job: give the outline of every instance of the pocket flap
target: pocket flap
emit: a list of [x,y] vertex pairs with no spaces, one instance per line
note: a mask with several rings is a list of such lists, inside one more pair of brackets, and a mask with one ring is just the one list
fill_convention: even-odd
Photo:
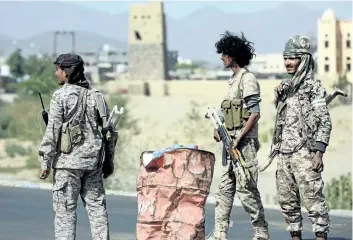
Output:
[[222,108],[224,109],[228,109],[232,106],[231,105],[229,100],[224,100],[221,105]]
[[316,172],[312,170],[312,171],[309,172],[305,177],[306,182],[316,181],[317,180],[321,178],[321,173]]
[[69,124],[69,122],[64,122],[62,128],[62,132],[65,133],[66,133],[67,128]]
[[243,99],[233,99],[231,102],[232,105],[239,108],[240,107],[241,107],[243,103],[242,100]]
[[53,184],[52,190],[53,192],[56,191],[62,190],[66,188],[68,184],[69,183],[65,180],[57,180],[56,179],[55,184]]

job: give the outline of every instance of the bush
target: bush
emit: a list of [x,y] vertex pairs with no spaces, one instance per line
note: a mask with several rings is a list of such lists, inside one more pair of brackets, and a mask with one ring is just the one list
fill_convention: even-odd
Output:
[[348,175],[342,175],[337,179],[333,179],[329,182],[325,188],[325,194],[327,203],[330,209],[337,209],[352,210],[352,180],[351,173],[346,174]]
[[26,160],[26,168],[33,169],[40,169],[41,165],[40,167],[40,160],[38,155],[36,151],[32,151],[28,158]]
[[5,151],[8,156],[12,158],[18,155],[21,156],[25,156],[31,152],[31,149],[27,149],[20,145],[12,141],[6,141],[5,146]]
[[[7,117],[1,115],[0,120],[0,127],[3,126],[3,134],[5,137],[16,138],[20,140],[29,140],[36,144],[40,142],[45,130],[45,125],[41,117],[41,106],[39,98],[35,98],[34,96],[23,96],[11,105],[4,106],[4,110],[7,116]],[[43,94],[43,103],[49,102],[49,96]],[[45,107],[48,108],[48,106]]]
[[8,134],[8,130],[10,125],[14,120],[14,119],[9,113],[5,107],[1,107],[0,110],[0,138],[5,138],[9,137]]

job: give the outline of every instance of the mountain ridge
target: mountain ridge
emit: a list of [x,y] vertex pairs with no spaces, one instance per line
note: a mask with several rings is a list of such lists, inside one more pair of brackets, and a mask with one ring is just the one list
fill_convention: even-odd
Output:
[[[172,50],[177,50],[182,57],[215,62],[219,59],[215,52],[214,44],[225,30],[237,33],[243,32],[249,41],[254,42],[256,53],[268,53],[281,52],[285,41],[293,35],[300,34],[316,36],[316,29],[317,19],[322,15],[323,11],[309,9],[301,4],[290,2],[285,2],[274,8],[264,10],[260,12],[242,13],[229,13],[216,8],[207,7],[199,9],[181,19],[175,19],[169,16],[166,17],[167,31],[167,49]],[[0,2],[0,20],[3,24],[0,29],[0,54],[8,55],[17,47],[23,48],[23,53],[40,52],[52,52],[53,46],[53,30],[70,30],[77,31],[76,48],[78,52],[87,51],[96,51],[105,43],[110,44],[117,49],[126,50],[128,45],[128,10],[118,14],[110,14],[75,3],[65,2]],[[71,40],[69,36],[65,37],[59,36],[58,41],[58,52],[71,51]],[[15,15],[22,16],[11,21],[11,25],[4,24]],[[58,12],[64,12],[64,15],[59,16]],[[16,40],[17,44],[13,44],[11,40]]]

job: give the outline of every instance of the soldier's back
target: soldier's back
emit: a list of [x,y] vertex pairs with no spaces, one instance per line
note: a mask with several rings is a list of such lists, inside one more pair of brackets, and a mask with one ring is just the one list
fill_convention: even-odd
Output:
[[[96,105],[95,90],[91,89],[87,89],[86,108],[81,125],[84,138],[81,143],[74,147],[70,153],[60,153],[58,158],[54,165],[55,169],[56,168],[81,169],[92,170],[97,168],[97,165],[100,159],[100,151],[102,144],[102,137],[99,128],[99,114]],[[67,117],[73,111],[75,111],[75,106],[78,104],[80,92],[82,87],[70,84],[66,84],[56,93],[59,97],[58,101],[61,101],[63,108],[63,118]],[[84,110],[83,105],[79,104],[76,113],[73,117],[74,120],[79,120],[81,113]]]

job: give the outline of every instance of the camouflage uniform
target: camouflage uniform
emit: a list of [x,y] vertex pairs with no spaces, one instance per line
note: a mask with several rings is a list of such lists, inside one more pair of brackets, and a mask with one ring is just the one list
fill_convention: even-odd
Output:
[[[250,215],[255,234],[254,239],[269,239],[268,229],[268,225],[265,219],[264,210],[262,203],[260,194],[256,186],[243,182],[245,181],[234,167],[232,162],[228,160],[229,165],[223,167],[221,181],[216,196],[215,219],[215,231],[213,239],[218,239],[222,240],[226,239],[226,235],[229,224],[229,219],[233,204],[235,194],[236,192],[246,212]],[[249,109],[250,112],[260,112],[259,106],[260,98],[260,88],[258,82],[253,74],[249,72],[246,68],[243,68],[231,77],[228,83],[228,89],[226,99],[230,100],[236,98],[239,85],[245,102],[244,107]],[[245,167],[249,169],[254,181],[257,182],[258,176],[258,166],[257,153],[259,149],[258,132],[258,123],[256,123],[249,131],[240,142],[237,147],[243,156],[246,163]],[[235,139],[239,134],[241,129],[230,131],[230,135]],[[221,121],[224,121],[224,115],[221,110],[217,111]],[[222,156],[229,158],[228,153]]]
[[[77,200],[80,195],[88,214],[91,228],[92,238],[98,240],[109,240],[109,229],[105,190],[103,185],[101,156],[102,138],[101,134],[98,128],[100,121],[96,105],[95,96],[98,92],[90,88],[87,81],[88,88],[85,117],[82,125],[84,137],[84,141],[80,144],[74,147],[71,153],[65,154],[59,150],[60,136],[64,116],[74,109],[77,102],[81,86],[67,83],[61,88],[55,91],[50,102],[49,119],[45,134],[39,148],[39,152],[42,157],[42,169],[53,168],[53,207],[55,214],[54,225],[55,223],[55,240],[74,240],[76,237],[76,216]],[[75,117],[78,117],[83,108],[80,107]]]
[[313,226],[313,231],[317,233],[328,233],[330,224],[328,210],[323,193],[323,188],[324,184],[320,173],[313,171],[311,161],[316,151],[324,152],[329,142],[331,129],[332,128],[330,116],[325,102],[326,92],[320,81],[314,77],[313,68],[313,61],[310,51],[309,39],[299,36],[295,36],[287,42],[284,53],[284,57],[301,57],[301,62],[296,72],[291,79],[282,82],[290,87],[285,92],[285,96],[283,102],[286,106],[283,111],[279,114],[276,125],[278,139],[276,140],[274,149],[278,151],[277,160],[276,182],[278,198],[282,213],[287,224],[287,230],[294,234],[300,234],[302,230],[301,201],[307,209]]

